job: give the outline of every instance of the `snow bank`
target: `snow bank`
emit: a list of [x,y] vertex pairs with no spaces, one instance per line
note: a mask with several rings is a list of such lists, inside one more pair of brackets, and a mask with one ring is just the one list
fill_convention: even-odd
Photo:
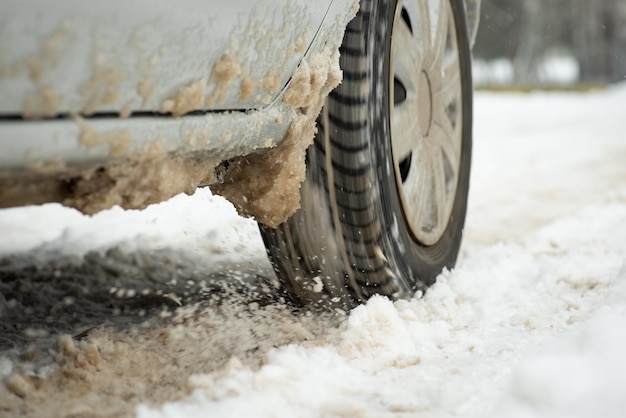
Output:
[[103,252],[112,247],[119,247],[122,251],[155,250],[166,248],[194,253],[198,256],[198,262],[209,266],[229,261],[266,260],[265,250],[255,221],[238,216],[233,206],[221,197],[212,195],[208,189],[198,189],[192,197],[181,194],[161,204],[150,206],[144,210],[124,210],[117,206],[88,217],[73,209],[54,204],[0,210],[0,231],[10,239],[0,240],[0,258],[29,251],[44,260],[51,257],[68,256],[82,257],[90,251]]

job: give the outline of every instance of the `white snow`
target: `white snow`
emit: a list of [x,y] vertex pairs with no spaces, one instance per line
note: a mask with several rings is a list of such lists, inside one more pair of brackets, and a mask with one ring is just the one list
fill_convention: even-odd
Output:
[[508,85],[513,82],[514,74],[513,63],[509,60],[504,58],[500,58],[488,61],[480,60],[474,60],[472,64],[472,74],[474,82],[478,85]]
[[552,53],[547,54],[538,66],[538,79],[544,83],[565,84],[573,85],[578,81],[580,74],[579,62],[572,55],[561,54],[557,51],[553,51]]
[[[563,51],[557,50],[548,51],[536,64],[534,68],[535,73],[533,79],[538,83],[557,86],[560,85],[575,85],[579,79],[580,73],[579,62],[572,56]],[[493,59],[488,61],[477,59],[473,61],[472,66],[473,78],[476,85],[485,85],[489,86],[508,85],[515,84],[514,64],[509,59],[503,58]]]
[[88,251],[103,251],[115,245],[128,252],[143,249],[155,250],[164,248],[179,249],[198,256],[198,260],[206,264],[205,268],[225,262],[236,260],[249,261],[267,258],[255,221],[238,216],[231,204],[219,196],[212,196],[209,190],[199,189],[193,196],[179,195],[159,205],[152,205],[142,211],[126,210],[116,207],[88,217],[73,209],[54,204],[0,210],[0,230],[6,238],[0,241],[0,257],[29,251],[41,258],[56,257],[62,255],[83,257]]
[[[456,270],[443,273],[424,297],[394,302],[378,296],[354,310],[339,328],[329,330],[324,340],[279,347],[269,352],[265,363],[258,371],[247,368],[234,357],[225,368],[207,375],[189,376],[195,391],[188,398],[159,407],[139,406],[136,414],[142,418],[173,417],[495,417],[623,417],[626,410],[626,164],[626,85],[588,93],[476,94],[472,187],[463,249]],[[201,190],[191,197],[181,196],[139,212],[114,209],[89,218],[56,205],[0,211],[1,254],[34,250],[77,255],[123,243],[125,249],[179,248],[206,253],[209,245],[220,245],[208,258],[242,261],[263,256],[264,250],[254,222],[238,218],[226,202]]]

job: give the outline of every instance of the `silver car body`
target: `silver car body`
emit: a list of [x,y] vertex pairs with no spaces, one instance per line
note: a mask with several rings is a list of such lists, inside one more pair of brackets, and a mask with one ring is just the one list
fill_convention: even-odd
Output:
[[[346,25],[357,10],[358,0],[231,0],[227,1],[183,0],[176,2],[153,0],[90,2],[74,0],[2,0],[0,17],[0,207],[60,201],[90,212],[75,199],[66,201],[63,188],[73,177],[94,178],[94,188],[99,186],[94,170],[128,161],[131,168],[138,165],[152,166],[151,170],[130,170],[132,176],[151,176],[164,165],[164,158],[147,158],[155,155],[179,158],[180,166],[210,160],[212,172],[222,161],[279,145],[300,111],[284,97],[298,69],[315,55],[324,54],[334,59]],[[201,175],[189,184],[175,186],[162,195],[133,200],[125,199],[123,206],[140,207],[179,192],[192,190],[200,184],[219,181],[219,168],[217,175]],[[467,0],[466,7],[472,39],[477,25],[479,0]],[[130,193],[140,179],[133,179],[124,193]],[[119,170],[119,177],[130,171]]]

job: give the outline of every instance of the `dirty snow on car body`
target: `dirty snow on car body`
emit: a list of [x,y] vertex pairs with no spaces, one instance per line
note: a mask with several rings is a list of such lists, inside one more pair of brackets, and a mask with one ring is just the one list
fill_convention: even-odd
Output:
[[[461,416],[466,417],[622,417],[626,406],[623,390],[626,386],[626,180],[626,121],[623,114],[626,85],[586,93],[476,94],[472,184],[463,248],[456,270],[444,272],[427,294],[394,303],[380,296],[351,311],[344,320],[320,322],[326,329],[262,348],[258,365],[245,360],[245,353],[235,350],[217,367],[205,373],[200,366],[185,371],[190,394],[174,402],[141,404],[134,411],[139,418],[224,416],[297,417],[345,416],[356,417],[412,416],[421,417]],[[89,218],[56,205],[0,211],[1,253],[22,255],[62,254],[76,257],[114,247],[126,252],[168,250],[194,261],[202,271],[257,268],[267,274],[269,268],[255,223],[235,216],[233,208],[204,189],[191,196],[180,196],[142,211],[109,210]],[[212,339],[178,339],[181,351],[186,344],[216,346],[233,335],[208,334]],[[253,309],[248,326],[272,331],[266,318],[255,318]],[[5,356],[0,371],[7,377],[12,369],[11,358]],[[178,323],[183,336],[185,326],[202,326],[201,320]],[[311,329],[310,316],[302,316],[303,329]],[[140,366],[151,368],[149,360]]]

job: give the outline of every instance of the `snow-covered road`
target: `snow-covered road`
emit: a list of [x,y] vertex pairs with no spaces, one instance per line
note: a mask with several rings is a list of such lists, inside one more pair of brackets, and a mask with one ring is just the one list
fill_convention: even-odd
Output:
[[[626,405],[626,231],[626,84],[606,90],[586,93],[476,94],[473,168],[469,210],[461,257],[455,271],[444,273],[424,297],[394,303],[379,297],[343,316],[293,312],[271,296],[272,275],[255,222],[237,217],[229,205],[202,189],[192,196],[181,196],[139,212],[113,209],[90,218],[56,205],[0,211],[0,292],[12,296],[0,301],[0,342],[13,338],[23,342],[22,348],[0,351],[0,416],[103,416],[136,415],[143,418],[178,417],[623,417]],[[74,282],[102,289],[83,309],[99,308],[81,316],[80,291],[64,296]],[[27,294],[50,290],[56,302],[38,301],[45,309],[14,298],[19,281]],[[15,310],[18,329],[5,324]],[[28,327],[29,315],[41,321]],[[120,320],[110,322],[110,311]]]

